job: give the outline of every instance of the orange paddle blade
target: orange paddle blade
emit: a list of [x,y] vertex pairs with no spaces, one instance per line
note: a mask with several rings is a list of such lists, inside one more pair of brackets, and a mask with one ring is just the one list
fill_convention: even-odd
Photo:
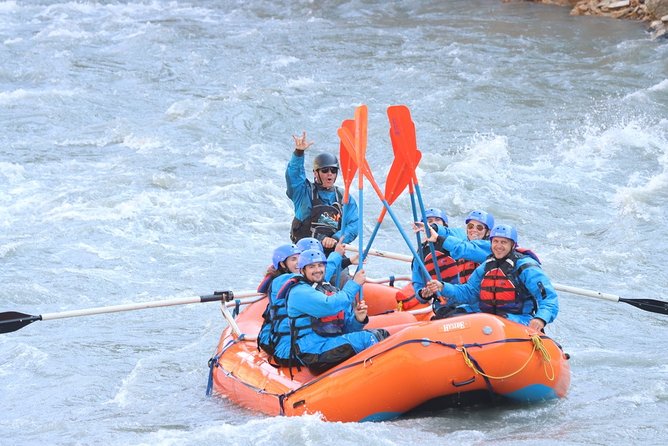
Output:
[[415,170],[421,158],[415,154],[418,152],[416,140],[415,127],[411,117],[409,109],[404,105],[389,106],[387,112],[390,123],[390,136],[395,157],[403,160],[408,164],[412,171],[410,174],[414,181],[416,181]]
[[[412,174],[412,167],[402,159],[395,158],[392,164],[386,180],[385,189],[385,196],[389,204],[392,204],[411,182]],[[417,165],[421,158],[421,152],[417,149],[413,155],[414,160],[409,164],[414,165]]]
[[357,153],[357,162],[358,166],[362,165],[366,158],[367,135],[368,117],[368,109],[366,105],[361,105],[355,109],[355,117],[354,124],[355,122],[354,139],[354,146]]
[[[348,128],[340,127],[337,132],[341,141],[351,156],[355,159],[359,159],[358,153],[355,147],[354,142],[354,138],[353,134]],[[360,168],[360,172],[365,176],[371,181],[373,181],[373,176],[371,172],[370,168],[366,159],[364,158],[362,161],[361,169],[359,165],[356,167]]]
[[[340,145],[339,158],[341,170],[345,187],[344,190],[343,203],[348,203],[349,190],[358,168],[356,159],[354,153],[352,156],[342,139]],[[355,125],[354,120],[344,120],[342,123],[342,128],[347,128],[350,132],[354,131]]]

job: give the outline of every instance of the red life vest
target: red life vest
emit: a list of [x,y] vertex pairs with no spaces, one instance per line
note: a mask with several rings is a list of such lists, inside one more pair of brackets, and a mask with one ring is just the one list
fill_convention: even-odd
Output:
[[477,263],[469,260],[459,259],[459,280],[461,284],[467,283],[473,271],[480,265]]
[[532,263],[526,263],[516,269],[517,260],[525,256],[514,252],[502,260],[498,260],[492,256],[486,260],[484,274],[480,286],[480,308],[482,312],[501,315],[510,314],[522,314],[525,302],[528,298],[534,300],[534,313],[536,309],[536,302],[519,278],[522,271],[528,267],[539,267]]
[[404,311],[412,308],[420,304],[416,296],[412,283],[410,283],[397,292],[395,296],[400,311]]
[[438,278],[429,246],[425,245],[423,248],[424,256],[424,264],[432,279],[450,283],[458,283],[459,266],[457,261],[453,259],[448,250],[435,250],[437,262],[441,278]]

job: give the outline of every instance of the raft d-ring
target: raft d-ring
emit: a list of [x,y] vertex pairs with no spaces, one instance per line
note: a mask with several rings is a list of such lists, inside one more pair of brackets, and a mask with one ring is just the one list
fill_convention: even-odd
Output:
[[364,360],[363,367],[365,368],[369,366],[373,365],[373,358],[368,358]]
[[427,338],[423,338],[421,341],[421,345],[425,346],[423,347],[427,347],[432,344],[431,343],[430,339]]

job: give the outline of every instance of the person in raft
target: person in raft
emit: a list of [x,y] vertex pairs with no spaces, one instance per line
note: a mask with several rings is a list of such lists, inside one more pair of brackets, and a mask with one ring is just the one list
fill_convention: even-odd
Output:
[[539,264],[532,256],[522,254],[516,250],[518,239],[517,231],[513,226],[501,224],[494,227],[490,234],[492,254],[477,268],[465,284],[455,285],[432,280],[427,285],[434,293],[439,292],[454,304],[468,304],[479,307],[480,311],[503,316],[511,320],[528,326],[538,331],[542,331],[545,325],[554,321],[558,313],[558,296],[548,277],[543,271]]
[[322,153],[316,156],[313,161],[313,183],[306,178],[304,163],[304,153],[314,142],[307,142],[305,131],[301,137],[293,135],[295,146],[294,151],[286,169],[286,194],[294,203],[295,215],[291,227],[291,240],[295,242],[306,237],[313,237],[321,241],[326,254],[332,252],[337,242],[342,239],[344,243],[350,243],[357,237],[358,223],[358,210],[356,202],[353,197],[349,197],[349,201],[346,205],[342,205],[343,195],[343,189],[334,185],[339,171],[339,163],[337,157],[329,153]]
[[[429,241],[425,240],[421,247],[421,258],[431,277],[427,278],[419,262],[413,259],[411,266],[411,273],[413,289],[417,298],[420,303],[426,303],[434,299],[432,304],[435,318],[439,318],[454,311],[454,307],[448,305],[446,300],[440,296],[434,296],[434,292],[425,286],[429,280],[437,280],[437,275],[431,251]],[[438,208],[428,208],[424,212],[431,229],[430,234],[435,237],[439,234],[444,234],[464,237],[465,233],[461,228],[448,228],[448,218],[445,212]],[[440,276],[439,280],[451,283],[459,283],[459,267],[458,263],[447,250],[439,249],[434,245]],[[421,229],[424,230],[424,222],[415,222],[414,229],[419,224]]]
[[277,294],[285,282],[299,273],[298,264],[299,255],[302,251],[299,246],[292,244],[282,244],[273,251],[272,261],[263,280],[257,288],[258,292],[266,295],[268,300],[267,305],[263,313],[263,322],[257,339],[258,347],[272,356],[281,333],[289,334],[289,324],[284,300],[278,299]]
[[[305,238],[294,244],[283,244],[276,248],[272,255],[272,264],[268,267],[265,277],[258,287],[258,292],[267,295],[268,301],[263,315],[263,322],[257,339],[258,347],[273,357],[277,342],[281,336],[289,335],[289,322],[287,318],[287,311],[284,299],[278,299],[278,293],[285,282],[299,273],[298,262],[299,254],[303,251],[309,249],[316,249],[322,252],[322,246],[316,238]],[[346,265],[357,264],[357,255],[351,259],[345,257],[345,249],[343,244],[338,244],[334,251],[328,258],[324,277],[329,280],[342,268],[341,263],[347,260]]]
[[276,347],[275,357],[282,358],[282,365],[295,366],[306,366],[313,374],[320,374],[389,336],[385,329],[363,330],[364,325],[368,322],[367,307],[365,301],[355,302],[355,297],[366,280],[365,270],[360,270],[339,290],[324,280],[326,259],[323,253],[317,250],[311,249],[302,252],[299,257],[298,264],[301,274],[286,282],[279,293],[279,297],[287,301],[287,314],[290,320],[290,336],[283,336]]
[[[359,253],[350,258],[346,256],[344,243],[339,242],[335,246],[334,250],[327,257],[327,264],[325,272],[325,280],[336,285],[338,289],[345,284],[351,277],[348,271],[348,266],[359,264]],[[296,244],[302,251],[309,249],[316,249],[324,253],[324,249],[321,243],[318,239],[311,237],[307,237],[299,240]]]
[[[451,232],[446,231],[442,228],[438,228],[439,232],[432,231],[427,241],[434,242],[435,251],[448,252],[454,260],[458,260],[459,270],[459,283],[466,283],[473,272],[480,263],[484,262],[491,253],[491,243],[488,237],[494,225],[494,218],[492,214],[482,210],[474,210],[469,213],[465,221],[466,225],[466,238],[462,239]],[[424,223],[415,221],[414,228],[415,232],[424,232]]]

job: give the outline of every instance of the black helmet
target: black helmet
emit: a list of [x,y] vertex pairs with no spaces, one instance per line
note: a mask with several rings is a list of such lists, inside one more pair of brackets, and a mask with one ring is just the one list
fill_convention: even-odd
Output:
[[313,165],[313,170],[316,171],[323,168],[328,167],[334,167],[339,169],[339,165],[337,157],[335,155],[328,153],[321,153],[314,158]]

